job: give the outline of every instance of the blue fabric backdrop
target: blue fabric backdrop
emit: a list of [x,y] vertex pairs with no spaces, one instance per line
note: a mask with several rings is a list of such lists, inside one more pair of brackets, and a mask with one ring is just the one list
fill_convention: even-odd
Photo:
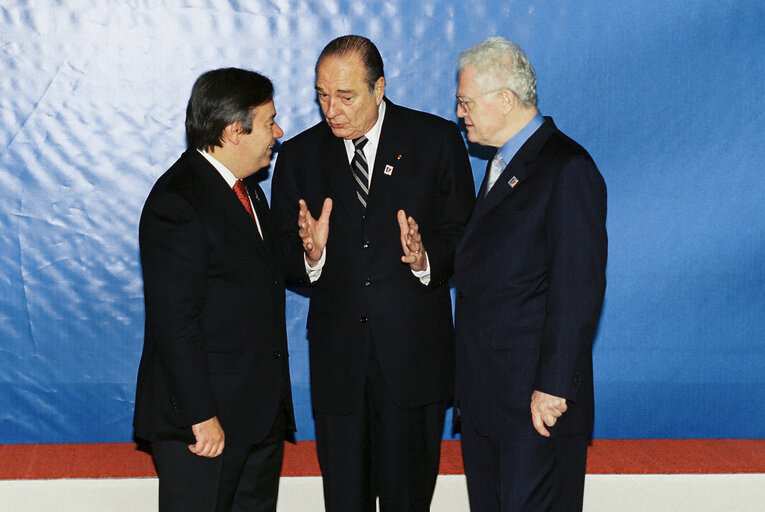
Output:
[[[523,45],[537,69],[541,110],[592,153],[608,184],[610,252],[606,301],[594,352],[596,372],[596,437],[762,437],[765,432],[765,222],[764,147],[765,8],[760,0],[567,1],[311,0],[18,1],[4,0],[0,9],[0,443],[97,442],[129,441],[136,371],[142,345],[143,309],[137,238],[139,212],[152,183],[186,147],[183,126],[186,102],[194,79],[208,69],[232,65],[258,70],[275,81],[278,119],[288,139],[321,119],[313,88],[315,58],[324,44],[337,35],[360,32],[376,42],[385,60],[388,96],[396,102],[455,120],[455,61],[459,51],[491,35],[503,35]],[[290,294],[287,314],[299,439],[314,439],[308,384],[305,298]],[[474,155],[472,163],[479,184],[486,161]]]

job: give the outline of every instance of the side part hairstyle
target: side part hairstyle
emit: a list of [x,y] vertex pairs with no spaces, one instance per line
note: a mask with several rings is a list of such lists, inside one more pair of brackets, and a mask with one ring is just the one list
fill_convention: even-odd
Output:
[[243,133],[252,132],[252,109],[266,103],[272,99],[274,90],[273,85],[269,79],[256,72],[235,68],[223,68],[206,72],[197,79],[193,87],[187,107],[185,124],[188,147],[202,150],[210,150],[215,147],[222,146],[222,133],[228,125],[239,122]]

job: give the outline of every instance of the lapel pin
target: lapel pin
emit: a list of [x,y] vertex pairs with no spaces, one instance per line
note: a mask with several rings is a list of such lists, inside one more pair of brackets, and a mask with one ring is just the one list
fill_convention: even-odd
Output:
[[513,188],[518,184],[519,180],[514,176],[508,181],[508,185],[512,188]]
[[402,159],[402,155],[400,154],[397,156],[397,160],[401,160]]
[[384,174],[389,176],[392,175],[393,170],[393,166],[389,165],[386,165],[384,169]]

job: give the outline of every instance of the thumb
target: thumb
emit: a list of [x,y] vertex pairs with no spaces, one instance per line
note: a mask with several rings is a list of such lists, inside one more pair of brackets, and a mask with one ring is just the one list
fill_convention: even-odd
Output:
[[321,213],[319,221],[328,221],[332,210],[333,203],[331,198],[326,198],[323,204]]

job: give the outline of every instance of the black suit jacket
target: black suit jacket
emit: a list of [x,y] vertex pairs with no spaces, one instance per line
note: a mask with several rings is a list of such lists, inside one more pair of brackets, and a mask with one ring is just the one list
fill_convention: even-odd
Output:
[[149,440],[176,439],[194,442],[191,425],[217,415],[229,443],[256,444],[269,434],[283,396],[290,428],[294,428],[290,390],[284,311],[285,293],[280,251],[276,241],[263,190],[254,182],[247,183],[264,235],[263,239],[236,195],[212,165],[194,149],[187,151],[156,183],[146,201],[141,218],[139,232],[144,284],[146,323],[144,349],[139,367],[134,422],[137,436]]
[[[456,125],[436,116],[396,106],[388,100],[374,167],[368,203],[364,219],[354,189],[352,175],[342,139],[335,137],[324,121],[282,144],[272,182],[272,203],[276,229],[281,238],[289,276],[305,277],[303,249],[297,231],[298,199],[304,198],[312,214],[318,218],[325,197],[333,198],[326,262],[319,280],[313,284],[307,325],[310,344],[311,384],[313,407],[320,412],[335,414],[352,413],[361,402],[371,346],[376,350],[388,389],[398,405],[405,407],[419,406],[450,397],[453,393],[454,339],[448,279],[452,274],[454,252],[475,198],[467,153]],[[400,260],[402,253],[397,215],[400,208],[417,221],[431,266],[431,283],[425,287]]]
[[495,438],[538,436],[530,418],[530,397],[534,389],[568,399],[568,410],[550,431],[555,436],[590,432],[593,419],[593,382],[591,349],[604,297],[607,248],[605,183],[587,151],[559,131],[549,117],[508,164],[489,193],[484,198],[485,180],[473,213],[456,254],[457,395],[461,409],[466,409],[478,433]]

